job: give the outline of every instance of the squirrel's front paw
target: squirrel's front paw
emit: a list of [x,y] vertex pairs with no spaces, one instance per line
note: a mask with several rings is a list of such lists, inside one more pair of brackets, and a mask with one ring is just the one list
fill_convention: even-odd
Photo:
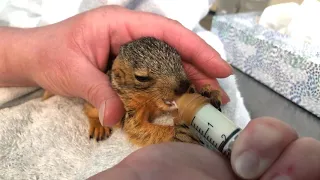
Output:
[[200,142],[199,138],[194,134],[191,131],[188,126],[184,125],[175,125],[174,130],[174,136],[173,141],[176,142],[184,142],[188,143],[199,144]]
[[112,131],[111,129],[107,127],[103,127],[100,123],[98,119],[92,120],[92,119],[88,122],[90,122],[89,132],[89,136],[91,140],[92,138],[96,139],[96,141],[104,140],[104,139],[109,137],[110,136]]
[[201,95],[210,99],[210,103],[217,109],[220,111],[221,111],[221,94],[219,90],[213,90],[210,85],[205,85],[205,86],[201,88],[200,93]]

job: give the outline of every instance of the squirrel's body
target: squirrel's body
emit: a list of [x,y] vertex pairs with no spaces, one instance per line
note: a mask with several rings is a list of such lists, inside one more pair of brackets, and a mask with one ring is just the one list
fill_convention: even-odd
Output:
[[[189,80],[183,68],[182,62],[180,57],[176,50],[160,40],[150,37],[144,37],[121,46],[119,53],[108,72],[113,89],[117,92],[124,105],[125,111],[125,115],[115,127],[121,128],[127,134],[130,141],[135,144],[141,146],[172,141],[176,141],[194,143],[198,143],[198,140],[187,127],[181,124],[175,124],[174,126],[166,125],[158,125],[151,122],[162,113],[169,112],[175,117],[176,110],[173,102],[183,94],[187,92],[194,92],[195,90]],[[99,111],[90,104],[86,103],[83,110],[89,119],[90,125],[89,135],[100,141],[111,134],[111,129],[101,125],[99,121]],[[220,95],[218,90],[211,90],[209,86],[205,86],[199,93],[211,99],[211,103],[217,108],[220,108]],[[180,122],[178,119],[174,122]]]

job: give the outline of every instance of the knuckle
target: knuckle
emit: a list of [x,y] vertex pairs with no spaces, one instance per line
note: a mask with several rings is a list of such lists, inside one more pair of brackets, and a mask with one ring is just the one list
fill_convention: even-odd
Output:
[[270,137],[276,138],[280,141],[279,137],[282,137],[283,142],[290,143],[295,141],[298,139],[298,135],[296,131],[290,126],[282,121],[271,117],[263,117],[252,120],[251,120],[247,126],[245,127],[247,133],[250,132],[249,134],[253,134],[251,133],[258,134],[278,134]]
[[[120,13],[120,12],[124,13],[125,11],[129,11],[129,9],[127,9],[119,5],[117,5],[111,4],[113,5],[103,6],[102,6],[96,9],[95,12],[98,17],[102,17],[104,19],[110,16],[112,16],[113,13]],[[90,20],[92,20],[91,17]]]
[[300,138],[295,142],[296,146],[297,146],[304,149],[304,148],[307,149],[312,149],[316,147],[317,147],[319,151],[320,149],[320,141],[317,140],[311,137],[304,137]]
[[101,89],[104,85],[105,84],[101,83],[99,84],[95,84],[90,86],[87,90],[86,96],[88,101],[92,103],[93,105],[97,107],[99,106],[101,102],[96,102],[99,100],[95,97],[99,97],[99,96]]
[[124,10],[125,8],[119,5],[113,4],[106,6],[102,6],[101,9],[102,10],[106,12],[106,14],[109,10],[110,12],[110,9],[113,10]]
[[173,19],[169,19],[170,22],[171,20],[171,23],[177,26],[183,26],[181,25],[183,24],[178,21]]

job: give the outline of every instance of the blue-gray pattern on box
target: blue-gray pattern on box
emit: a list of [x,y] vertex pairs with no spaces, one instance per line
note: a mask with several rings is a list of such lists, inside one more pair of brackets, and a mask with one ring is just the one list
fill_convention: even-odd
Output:
[[225,47],[227,55],[227,61],[240,70],[266,85],[278,93],[312,113],[320,118],[320,47],[315,46],[305,43],[300,43],[285,35],[270,29],[265,28],[257,24],[259,13],[257,12],[215,16],[214,15],[212,23],[212,32],[218,35]]

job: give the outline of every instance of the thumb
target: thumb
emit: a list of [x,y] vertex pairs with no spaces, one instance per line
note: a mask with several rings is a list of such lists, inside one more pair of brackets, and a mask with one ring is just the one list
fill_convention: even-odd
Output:
[[119,97],[116,93],[112,88],[108,75],[107,75],[100,71],[96,68],[91,65],[83,68],[83,72],[80,72],[81,76],[76,82],[75,90],[77,95],[86,100],[99,110],[99,119],[102,125],[110,127],[116,124],[123,117],[124,113],[124,108],[122,103]]
[[279,120],[267,117],[263,117],[251,121],[244,129],[239,136],[235,142],[233,147],[233,151],[231,157],[231,164],[237,175],[244,179],[255,179],[259,177],[267,171],[277,160],[287,146],[292,142],[298,138],[297,133],[290,126]]

